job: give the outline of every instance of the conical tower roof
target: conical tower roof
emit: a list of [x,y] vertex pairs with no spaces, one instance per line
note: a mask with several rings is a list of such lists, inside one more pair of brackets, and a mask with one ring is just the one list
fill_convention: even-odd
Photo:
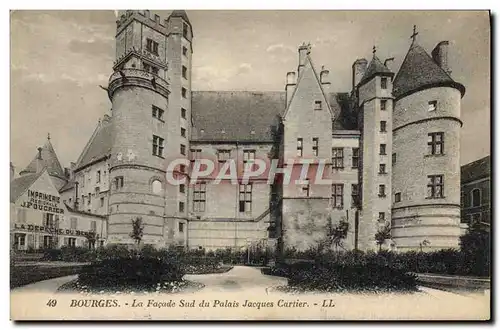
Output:
[[20,175],[28,174],[32,174],[40,172],[46,166],[48,174],[52,176],[56,176],[64,179],[65,177],[64,171],[59,161],[55,151],[50,141],[50,136],[48,136],[47,140],[43,147],[39,148],[39,150],[33,159],[29,164],[24,170],[20,172]]
[[375,76],[378,75],[385,75],[392,76],[393,74],[390,70],[390,69],[385,66],[375,54],[374,54],[372,59],[359,84],[361,85],[370,80]]
[[454,81],[448,73],[436,63],[428,53],[414,40],[394,80],[393,87],[393,94],[395,98],[400,98],[418,91],[428,88],[440,86],[448,86],[456,88],[460,91],[463,97],[465,91],[465,87],[459,83]]

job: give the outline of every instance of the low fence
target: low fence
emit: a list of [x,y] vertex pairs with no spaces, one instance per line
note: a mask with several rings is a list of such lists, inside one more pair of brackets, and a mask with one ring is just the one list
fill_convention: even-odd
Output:
[[491,282],[489,278],[479,278],[464,276],[459,276],[436,274],[428,274],[416,273],[418,283],[423,286],[439,289],[451,289],[476,290],[489,290],[490,288]]

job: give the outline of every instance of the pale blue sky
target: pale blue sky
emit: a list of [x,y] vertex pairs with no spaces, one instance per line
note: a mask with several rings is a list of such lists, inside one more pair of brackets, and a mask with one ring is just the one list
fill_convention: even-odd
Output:
[[[350,90],[352,61],[363,56],[370,59],[372,47],[377,44],[379,58],[395,57],[393,71],[398,69],[408,49],[413,23],[418,26],[419,36],[418,41],[429,53],[440,40],[449,40],[451,48],[449,57],[453,78],[465,85],[467,89],[462,106],[463,121],[461,163],[467,163],[490,153],[490,43],[489,17],[487,12],[410,12],[273,11],[187,11],[194,30],[193,57],[193,90],[283,90],[286,73],[297,68],[297,48],[303,41],[312,43],[312,59],[317,67],[324,65],[329,69],[333,91],[346,92]],[[106,94],[98,85],[106,86],[114,59],[115,15],[113,11],[19,11],[11,13],[11,158],[18,171],[27,165],[36,152],[36,148],[44,143],[48,131],[63,166],[69,166],[69,161],[75,161],[94,130],[99,118],[108,113],[111,106]],[[153,11],[165,19],[170,11]]]

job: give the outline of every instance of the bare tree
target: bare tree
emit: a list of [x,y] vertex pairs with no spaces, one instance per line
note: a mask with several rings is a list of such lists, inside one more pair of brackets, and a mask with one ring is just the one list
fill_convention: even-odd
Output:
[[333,245],[337,251],[341,248],[345,250],[344,245],[343,247],[343,242],[347,237],[348,232],[349,228],[349,224],[344,216],[339,220],[339,223],[334,226],[332,223],[330,217],[329,220],[327,230],[327,241],[330,246]]
[[133,219],[132,220],[132,232],[130,233],[130,237],[134,239],[138,247],[140,245],[143,235],[144,226],[141,217],[137,217]]
[[390,239],[392,238],[390,225],[388,224],[387,224],[382,228],[380,228],[378,232],[375,235],[375,239],[379,248],[379,252],[380,252],[384,243],[386,239]]

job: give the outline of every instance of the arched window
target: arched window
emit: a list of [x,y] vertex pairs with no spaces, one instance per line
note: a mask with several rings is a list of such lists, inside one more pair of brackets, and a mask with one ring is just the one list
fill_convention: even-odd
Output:
[[154,179],[151,184],[152,192],[155,194],[162,194],[163,190],[162,183],[160,180],[156,179]]
[[480,189],[476,189],[478,188],[471,190],[471,205],[472,207],[476,207],[481,205],[481,193]]

